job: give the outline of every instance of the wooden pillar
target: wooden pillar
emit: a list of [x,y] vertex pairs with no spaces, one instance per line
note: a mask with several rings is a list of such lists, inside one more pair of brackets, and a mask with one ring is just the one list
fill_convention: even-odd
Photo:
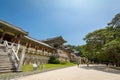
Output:
[[21,34],[19,34],[15,36],[15,43],[20,44],[21,40],[21,38],[24,36]]
[[44,50],[45,49],[41,48],[42,53],[40,54],[43,55],[44,51]]
[[28,40],[25,45],[28,49],[28,43],[29,45]]
[[16,34],[14,38],[13,37],[12,42],[19,44],[20,44],[21,40],[21,38],[24,36],[21,34]]
[[16,43],[17,36],[16,34],[12,40],[13,43]]
[[6,33],[5,30],[2,34],[2,38],[1,36],[0,41],[2,41],[3,40]]
[[44,52],[44,48],[41,48],[42,52]]
[[36,52],[36,54],[39,46],[36,44],[35,46]]
[[31,47],[31,43],[29,42],[28,44],[28,48],[30,48]]
[[39,54],[38,49],[39,51],[39,45],[37,45],[36,50],[37,54]]
[[25,47],[26,46],[27,48],[31,47],[31,42],[30,41],[26,41]]

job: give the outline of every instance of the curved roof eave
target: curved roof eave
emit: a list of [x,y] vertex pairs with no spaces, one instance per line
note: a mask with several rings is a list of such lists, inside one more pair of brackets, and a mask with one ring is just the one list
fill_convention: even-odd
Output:
[[0,24],[1,23],[8,26],[9,27],[10,27],[21,32],[26,35],[28,35],[28,32],[27,32],[20,28],[9,23],[2,20],[0,20]]
[[36,42],[43,45],[53,49],[56,49],[47,44],[37,40],[32,38],[28,36],[24,36],[24,37]]

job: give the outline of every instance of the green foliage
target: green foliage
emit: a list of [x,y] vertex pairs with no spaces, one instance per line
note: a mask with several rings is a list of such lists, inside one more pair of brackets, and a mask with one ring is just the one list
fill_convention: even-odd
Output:
[[116,66],[120,66],[120,59],[119,61],[120,57],[120,14],[117,14],[108,25],[108,26],[102,29],[96,30],[90,33],[88,33],[84,39],[86,42],[86,44],[78,47],[81,51],[82,55],[80,56],[83,56],[87,58],[92,61],[99,63],[99,62],[106,63],[106,62],[109,63],[115,64]]
[[55,58],[57,57],[51,56],[48,62],[48,63],[55,64],[60,64],[60,61]]
[[60,61],[60,64],[64,65],[68,63],[67,61]]
[[31,65],[23,65],[22,67],[22,71],[26,72],[27,71],[33,71],[33,66]]

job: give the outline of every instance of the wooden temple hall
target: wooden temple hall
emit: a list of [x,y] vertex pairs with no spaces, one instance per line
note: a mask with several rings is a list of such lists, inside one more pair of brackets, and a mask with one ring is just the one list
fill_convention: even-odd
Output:
[[43,64],[47,63],[50,57],[50,56],[54,56],[61,61],[70,61],[70,57],[69,59],[70,54],[62,47],[65,42],[66,42],[61,36],[49,39],[44,40],[42,41],[34,39],[28,36],[28,32],[27,32],[20,28],[8,23],[4,21],[0,20],[0,72],[16,71],[20,71],[21,70],[21,66],[25,64],[31,64],[35,63],[39,64]]

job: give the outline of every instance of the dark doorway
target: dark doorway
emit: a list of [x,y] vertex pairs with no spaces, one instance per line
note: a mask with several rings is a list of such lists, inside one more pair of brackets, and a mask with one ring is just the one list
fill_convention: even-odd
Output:
[[7,40],[7,41],[11,42],[11,40],[12,40],[14,36],[7,34],[6,33],[3,40]]

